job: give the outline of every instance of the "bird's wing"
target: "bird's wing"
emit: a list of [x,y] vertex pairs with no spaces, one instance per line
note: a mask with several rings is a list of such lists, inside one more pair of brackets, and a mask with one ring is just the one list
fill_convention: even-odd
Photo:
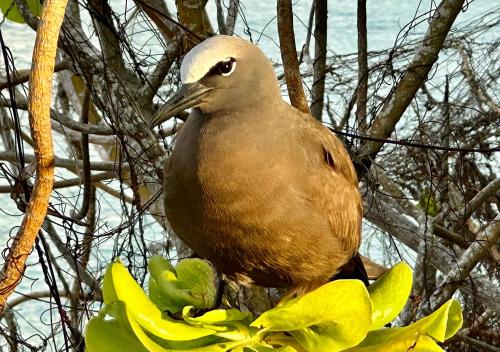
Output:
[[311,116],[302,113],[296,127],[301,137],[301,142],[309,155],[306,165],[311,170],[304,170],[309,173],[304,177],[307,181],[307,186],[315,201],[325,213],[329,220],[333,236],[340,241],[345,252],[349,259],[355,254],[359,247],[361,240],[361,230],[362,208],[361,198],[358,188],[358,180],[351,160],[345,148],[339,139],[325,127]]

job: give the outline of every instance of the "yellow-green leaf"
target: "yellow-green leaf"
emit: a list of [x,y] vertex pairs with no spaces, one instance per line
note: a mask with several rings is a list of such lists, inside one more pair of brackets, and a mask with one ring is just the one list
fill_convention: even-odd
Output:
[[397,317],[399,313],[403,308],[411,292],[413,275],[410,266],[402,261],[396,265],[382,276],[378,280],[368,287],[368,291],[372,302],[372,325],[370,330],[374,330],[382,327]]
[[209,311],[202,315],[198,317],[192,317],[193,307],[185,307],[183,310],[183,316],[184,320],[196,323],[213,324],[247,320],[250,315],[250,312],[243,312],[237,309],[217,309]]
[[157,306],[172,313],[180,312],[184,306],[193,306],[197,308],[208,308],[212,306],[215,295],[215,274],[213,268],[207,261],[199,259],[185,259],[179,262],[175,268],[164,258],[160,256],[153,256],[149,261],[148,266],[151,274],[149,284],[150,297]]
[[463,321],[460,304],[455,300],[450,300],[432,314],[406,327],[399,328],[381,329],[369,332],[366,338],[357,346],[347,351],[352,352],[375,352],[379,351],[390,352],[394,352],[407,351],[412,345],[415,351],[426,351],[430,352],[437,351],[442,351],[435,341],[443,342],[453,336],[461,326]]
[[148,350],[139,342],[135,336],[128,331],[124,330],[117,319],[110,320],[106,320],[100,317],[93,317],[88,323],[86,328],[85,337],[86,347],[88,352],[121,352],[125,351],[148,352]]
[[365,337],[371,325],[371,303],[365,287],[359,280],[338,280],[324,285],[316,290],[289,301],[264,313],[250,325],[257,327],[263,327],[270,331],[288,331],[305,350],[317,352],[333,352],[342,350],[356,345]]
[[162,313],[151,301],[141,288],[132,277],[126,268],[120,262],[116,262],[110,265],[104,279],[104,299],[106,304],[110,304],[113,299],[117,299],[125,302],[132,315],[139,325],[150,333],[167,340],[182,341],[190,340],[214,334],[214,330],[196,327],[188,325],[183,322],[177,321]]
[[210,311],[199,317],[193,317],[194,309],[195,308],[187,306],[183,310],[182,314],[185,321],[190,325],[202,327],[217,331],[217,336],[234,341],[250,340],[250,333],[248,325],[250,322],[251,313],[245,313],[235,309],[227,309],[229,310],[219,309]]

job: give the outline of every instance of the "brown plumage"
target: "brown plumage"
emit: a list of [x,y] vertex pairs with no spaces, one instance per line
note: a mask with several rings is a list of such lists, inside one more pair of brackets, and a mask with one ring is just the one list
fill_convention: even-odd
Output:
[[180,93],[172,98],[153,118],[152,126],[156,126],[181,110],[194,107],[178,136],[175,147],[165,166],[164,192],[166,215],[173,229],[189,247],[212,262],[222,273],[239,282],[274,287],[288,287],[292,293],[306,292],[327,282],[342,270],[354,273],[359,267],[360,260],[355,260],[360,243],[362,210],[357,178],[351,161],[343,145],[334,135],[311,116],[298,111],[283,100],[271,63],[255,45],[238,38],[218,36],[207,40],[193,49],[183,60],[181,75],[184,86]]

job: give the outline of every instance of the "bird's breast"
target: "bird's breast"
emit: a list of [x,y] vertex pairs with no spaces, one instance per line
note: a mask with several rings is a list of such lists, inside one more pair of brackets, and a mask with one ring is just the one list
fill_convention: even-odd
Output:
[[239,122],[200,118],[189,118],[181,131],[165,174],[165,206],[168,219],[175,232],[192,248],[199,254],[212,261],[218,269],[232,277],[244,278],[263,286],[288,286],[298,281],[324,282],[335,272],[339,262],[345,261],[350,254],[345,252],[332,232],[330,219],[313,189],[308,177],[310,173],[304,152],[294,146],[281,141],[290,139],[282,131],[244,121]]

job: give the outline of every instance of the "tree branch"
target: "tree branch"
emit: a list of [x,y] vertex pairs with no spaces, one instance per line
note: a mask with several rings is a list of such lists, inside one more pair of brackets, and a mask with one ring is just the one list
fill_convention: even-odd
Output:
[[470,87],[473,94],[479,102],[483,103],[491,109],[496,115],[496,116],[500,116],[500,106],[496,105],[492,98],[488,94],[485,89],[481,86],[480,82],[476,79],[475,75],[472,70],[470,63],[469,55],[467,54],[466,50],[462,45],[458,45],[457,49],[462,59],[462,71]]
[[[394,130],[396,125],[419,89],[427,78],[429,72],[435,62],[454,21],[460,12],[463,6],[464,0],[443,0],[435,11],[431,22],[420,47],[417,51],[412,61],[401,79],[387,100],[368,132],[371,137],[388,139]],[[383,146],[384,142],[367,141],[362,147],[355,159],[355,164],[358,174],[359,179],[367,172],[376,156]]]
[[328,11],[327,0],[315,0],[315,27],[314,31],[315,43],[315,57],[313,65],[314,72],[313,77],[313,82],[311,96],[312,103],[311,104],[311,113],[318,121],[322,121],[322,116],[324,101],[325,82],[326,72],[326,59],[327,37],[327,17]]
[[[12,78],[10,82],[6,80],[4,80],[0,81],[0,90],[24,83],[28,81],[31,70],[29,69],[24,69],[26,70],[21,70],[17,71],[17,74]],[[64,70],[71,70],[71,66],[69,62],[65,61],[64,61],[55,65],[54,72],[58,72]]]
[[229,35],[233,35],[236,21],[239,9],[239,0],[230,0],[230,5],[229,3],[228,11],[225,23],[226,29],[226,34]]
[[159,30],[162,36],[167,43],[171,40],[177,35],[178,31],[178,26],[173,23],[172,16],[164,0],[134,0],[137,6],[148,15],[148,16],[154,23]]
[[[416,235],[419,231],[418,227],[404,215],[404,211],[388,199],[381,200],[375,199],[372,192],[368,190],[365,195],[364,200],[364,208],[365,218],[383,231],[392,236],[413,250],[419,253],[419,237]],[[500,304],[496,297],[500,297],[500,288],[481,278],[476,278],[472,289],[466,284],[460,288],[466,291],[471,292],[485,304],[495,311],[500,313]],[[444,273],[450,272],[454,268],[455,253],[438,242],[429,249],[427,256],[429,262],[438,270]]]
[[366,0],[358,0],[357,11],[358,46],[358,75],[357,98],[357,106],[356,117],[359,131],[362,133],[366,133],[367,125],[367,102],[368,80],[368,71],[367,48],[366,2]]
[[500,188],[500,178],[497,178],[492,181],[485,187],[478,192],[470,202],[467,202],[464,208],[460,210],[457,216],[460,222],[455,226],[454,230],[457,231],[463,223],[465,223],[470,217],[486,200],[497,192]]
[[[77,168],[82,168],[83,164],[82,160],[67,159],[55,157],[52,162],[55,167],[59,167],[66,168],[73,171]],[[92,171],[112,171],[118,169],[118,165],[117,162],[104,162],[96,161],[90,163]],[[17,157],[15,151],[0,151],[0,160],[3,160],[13,162],[17,162]],[[36,160],[36,156],[31,154],[24,154],[25,161],[29,163]],[[129,167],[127,163],[124,163],[121,167],[122,170],[125,170]]]
[[432,296],[430,300],[434,307],[438,307],[445,303],[450,298],[460,285],[469,275],[472,270],[480,260],[488,254],[490,247],[496,244],[500,238],[500,216],[497,216],[478,236],[475,242],[471,244],[467,250],[463,254],[455,266],[447,274],[442,280],[438,288]]
[[227,35],[227,33],[225,21],[223,8],[221,0],[215,0],[217,13],[217,21],[219,29],[219,33],[222,35]]
[[293,27],[293,16],[291,0],[277,0],[277,20],[281,54],[283,63],[286,82],[291,105],[295,107],[299,110],[306,113],[310,113],[309,107],[304,92],[300,73]]
[[37,164],[37,169],[34,187],[22,222],[18,233],[9,251],[1,273],[0,290],[0,314],[4,309],[7,299],[21,280],[25,269],[25,262],[32,249],[39,230],[46,214],[53,182],[54,168],[54,157],[50,119],[50,110],[52,87],[52,77],[55,64],[55,58],[60,28],[63,20],[66,6],[66,0],[45,0],[38,28],[33,55],[32,73],[30,79],[29,104],[31,134],[35,143],[34,147]]
[[[95,135],[108,136],[116,134],[111,127],[103,125],[94,125],[86,123],[82,123],[77,121],[72,120],[60,114],[54,109],[50,109],[50,116],[52,120],[52,128],[57,129],[56,125],[60,124],[72,130],[77,132]],[[16,102],[16,108],[23,110],[28,110],[28,100],[22,99],[24,100],[18,99]],[[11,102],[4,99],[0,98],[0,107],[4,107],[13,108]]]

